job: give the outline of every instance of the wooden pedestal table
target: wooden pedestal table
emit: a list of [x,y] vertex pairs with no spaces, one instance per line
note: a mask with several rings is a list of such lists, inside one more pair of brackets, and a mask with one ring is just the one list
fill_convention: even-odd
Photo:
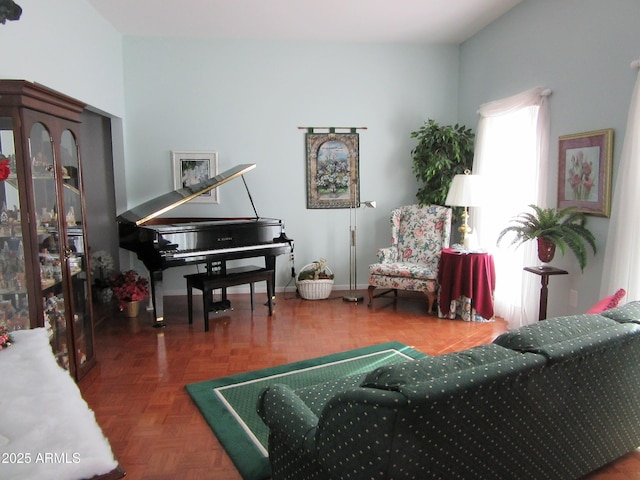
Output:
[[569,273],[565,270],[549,266],[532,266],[530,267],[524,267],[524,270],[541,276],[541,286],[540,295],[539,312],[538,321],[546,319],[547,311],[548,287],[549,277],[553,275],[563,275]]

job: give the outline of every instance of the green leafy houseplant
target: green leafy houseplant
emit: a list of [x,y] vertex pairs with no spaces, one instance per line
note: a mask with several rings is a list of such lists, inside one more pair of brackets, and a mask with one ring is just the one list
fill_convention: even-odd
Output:
[[[575,207],[560,209],[548,208],[544,209],[536,205],[529,205],[533,212],[522,212],[511,221],[511,225],[502,230],[496,242],[498,245],[506,235],[513,235],[510,245],[518,246],[530,240],[538,239],[538,250],[539,258],[543,261],[550,261],[557,245],[563,255],[568,247],[575,255],[583,272],[587,262],[587,244],[592,248],[594,255],[597,252],[595,238],[591,232],[586,228],[586,216],[582,213],[576,211]],[[552,245],[550,258],[542,256],[542,252],[546,249],[545,243]]]
[[454,175],[464,173],[466,169],[472,169],[475,134],[463,125],[441,125],[430,118],[420,129],[411,133],[411,137],[417,139],[418,143],[412,151],[413,163],[413,171],[417,180],[423,182],[416,195],[420,204],[425,205],[433,204],[444,205]]
[[22,11],[21,7],[12,0],[0,0],[0,24],[4,24],[7,20],[11,21],[15,21],[19,19],[21,15]]

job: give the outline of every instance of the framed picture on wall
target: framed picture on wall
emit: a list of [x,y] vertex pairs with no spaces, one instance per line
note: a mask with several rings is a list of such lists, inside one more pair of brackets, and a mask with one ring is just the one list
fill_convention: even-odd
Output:
[[559,141],[558,203],[558,208],[576,207],[577,211],[595,215],[608,217],[610,213],[612,156],[613,140],[613,129],[604,129],[596,131],[560,136]]
[[[176,190],[198,184],[218,174],[218,156],[217,152],[208,151],[172,151],[174,189]],[[203,203],[219,203],[219,193],[217,187],[195,198],[190,202]]]
[[360,203],[359,166],[359,133],[306,133],[307,179],[307,209],[342,208],[359,207]]

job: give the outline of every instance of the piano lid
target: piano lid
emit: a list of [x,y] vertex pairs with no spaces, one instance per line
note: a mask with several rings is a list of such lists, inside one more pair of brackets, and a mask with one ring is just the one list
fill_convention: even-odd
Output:
[[150,200],[119,215],[117,219],[119,222],[132,223],[139,226],[156,217],[171,210],[180,205],[190,201],[194,198],[215,188],[255,168],[257,164],[242,164],[234,167],[204,181],[198,184],[182,188],[162,195]]

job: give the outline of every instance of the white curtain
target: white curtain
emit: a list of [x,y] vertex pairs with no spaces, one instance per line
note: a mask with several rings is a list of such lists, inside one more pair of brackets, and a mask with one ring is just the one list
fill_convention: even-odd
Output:
[[473,173],[483,176],[487,185],[487,202],[481,207],[473,209],[472,216],[480,245],[488,249],[494,256],[496,271],[495,314],[506,319],[511,329],[537,321],[540,284],[540,277],[524,271],[524,267],[538,264],[535,242],[530,242],[516,249],[509,246],[509,238],[502,242],[500,247],[496,247],[496,241],[501,230],[506,227],[514,216],[527,209],[529,204],[535,204],[545,207],[546,197],[549,133],[549,118],[547,102],[550,90],[538,87],[510,97],[482,105],[479,110],[480,118],[477,131]]
[[[640,300],[640,221],[638,217],[638,208],[640,201],[640,78],[637,78],[630,105],[624,141],[613,197],[604,261],[603,276],[601,284],[601,296],[604,297],[612,294],[620,288],[624,288],[627,292],[627,300]],[[640,60],[635,60],[631,66],[636,69],[640,67]]]

